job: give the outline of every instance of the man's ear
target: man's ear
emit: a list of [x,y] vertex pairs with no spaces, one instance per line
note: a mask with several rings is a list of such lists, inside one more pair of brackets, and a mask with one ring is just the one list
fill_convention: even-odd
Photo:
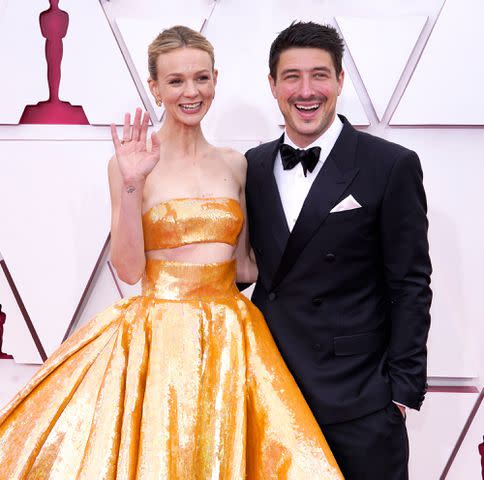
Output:
[[218,77],[218,70],[216,69],[214,69],[213,74],[214,86],[216,86]]
[[277,99],[276,85],[276,81],[274,79],[271,75],[272,74],[268,74],[268,79],[272,94],[275,99]]
[[339,75],[338,80],[338,97],[341,93],[343,88],[345,73],[343,69],[342,69]]

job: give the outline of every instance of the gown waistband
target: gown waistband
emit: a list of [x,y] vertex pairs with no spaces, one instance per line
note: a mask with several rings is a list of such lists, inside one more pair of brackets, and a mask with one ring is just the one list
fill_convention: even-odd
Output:
[[239,292],[235,284],[236,274],[236,263],[235,259],[223,262],[200,264],[171,261],[155,259],[147,259],[145,271],[142,280],[142,295],[148,297],[167,300],[192,300],[227,296],[231,296]]

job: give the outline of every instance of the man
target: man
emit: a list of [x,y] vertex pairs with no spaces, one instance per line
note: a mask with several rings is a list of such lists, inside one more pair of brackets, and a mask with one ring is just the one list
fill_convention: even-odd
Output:
[[301,22],[292,24],[275,39],[270,50],[270,87],[285,119],[286,129],[281,138],[248,151],[247,200],[250,237],[260,273],[252,299],[264,315],[281,352],[321,427],[347,479],[391,480],[408,478],[408,443],[405,422],[405,406],[419,410],[426,390],[426,344],[430,320],[431,291],[429,287],[431,266],[428,252],[426,202],[419,159],[415,153],[400,146],[355,130],[344,117],[335,115],[336,103],[344,82],[342,66],[343,42],[333,27]]

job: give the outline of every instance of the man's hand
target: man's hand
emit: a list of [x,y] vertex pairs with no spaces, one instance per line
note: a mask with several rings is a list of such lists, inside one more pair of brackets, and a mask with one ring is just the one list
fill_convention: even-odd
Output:
[[398,404],[396,404],[400,411],[400,412],[405,419],[406,417],[406,407]]

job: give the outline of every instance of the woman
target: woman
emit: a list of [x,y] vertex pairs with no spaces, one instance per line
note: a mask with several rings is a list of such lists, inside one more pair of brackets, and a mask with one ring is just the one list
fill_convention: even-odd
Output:
[[112,206],[112,261],[120,277],[131,284],[142,278],[142,295],[119,302],[91,320],[64,343],[0,415],[0,479],[252,479],[341,479],[341,473],[310,411],[279,354],[260,312],[236,289],[234,280],[253,281],[257,271],[250,257],[244,215],[245,158],[232,150],[215,148],[204,139],[200,124],[212,101],[217,77],[211,44],[198,33],[180,26],[163,31],[149,48],[150,89],[157,101],[165,106],[164,124],[147,145],[148,115],[137,110],[132,128],[127,114],[121,141],[112,126],[116,154],[108,165]]

